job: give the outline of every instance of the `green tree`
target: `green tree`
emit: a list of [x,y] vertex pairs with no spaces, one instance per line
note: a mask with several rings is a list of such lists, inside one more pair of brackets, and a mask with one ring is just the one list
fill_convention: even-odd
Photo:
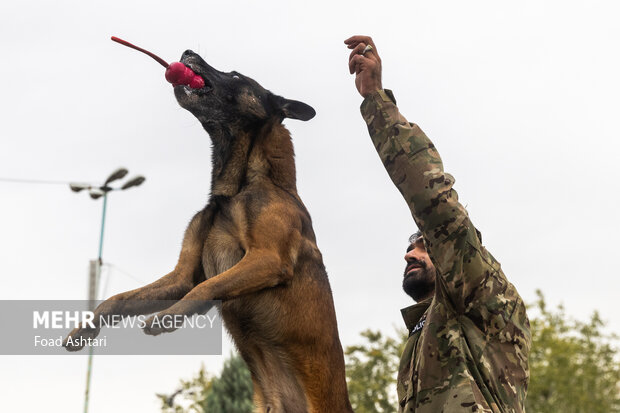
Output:
[[345,349],[347,381],[350,399],[353,409],[357,413],[389,413],[396,412],[397,401],[395,387],[397,373],[399,364],[399,360],[406,338],[406,334],[396,339],[383,335],[378,331],[365,330],[360,334],[366,341],[359,345],[349,346]]
[[181,385],[176,391],[169,395],[163,394],[155,394],[161,400],[161,408],[163,413],[202,413],[206,411],[206,400],[211,391],[213,378],[206,371],[203,364],[197,375],[189,381],[181,380]]
[[212,380],[211,392],[208,394],[206,402],[207,408],[204,412],[213,413],[251,413],[253,409],[252,394],[253,396],[253,385],[250,373],[243,359],[240,356],[230,357],[225,363],[220,377]]
[[582,413],[620,413],[620,364],[617,351],[613,346],[617,338],[603,332],[604,324],[596,311],[586,323],[575,320],[567,316],[562,305],[555,310],[548,310],[542,293],[537,291],[538,298],[534,306],[529,309],[533,343],[530,359],[531,380],[526,401],[526,410],[530,413]]
[[205,370],[203,365],[195,377],[187,381],[181,380],[181,385],[176,391],[169,395],[157,394],[161,402],[162,413],[251,413],[253,408],[252,398],[253,390],[250,372],[242,358],[237,355],[232,355],[225,361],[223,369],[219,377],[212,377]]

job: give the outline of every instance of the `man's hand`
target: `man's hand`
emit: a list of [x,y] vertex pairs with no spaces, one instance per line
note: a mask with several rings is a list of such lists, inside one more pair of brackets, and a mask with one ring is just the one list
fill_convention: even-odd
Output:
[[[364,98],[376,91],[382,89],[381,78],[381,60],[379,56],[375,45],[371,37],[358,35],[359,36],[353,36],[343,42],[352,50],[349,59],[349,69],[351,74],[356,73],[355,83],[359,92]],[[367,45],[371,46],[370,50],[366,49]]]

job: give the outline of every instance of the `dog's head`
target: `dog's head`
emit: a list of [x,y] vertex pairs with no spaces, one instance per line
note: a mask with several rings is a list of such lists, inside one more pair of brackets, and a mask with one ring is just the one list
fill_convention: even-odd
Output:
[[224,127],[229,128],[252,126],[276,118],[282,119],[289,118],[306,121],[316,116],[313,108],[306,104],[298,101],[286,99],[271,93],[252,79],[234,71],[228,73],[219,71],[209,65],[198,55],[189,49],[183,54],[180,61],[205,80],[205,86],[200,89],[193,89],[183,85],[175,86],[174,93],[180,105],[194,114],[207,130]]

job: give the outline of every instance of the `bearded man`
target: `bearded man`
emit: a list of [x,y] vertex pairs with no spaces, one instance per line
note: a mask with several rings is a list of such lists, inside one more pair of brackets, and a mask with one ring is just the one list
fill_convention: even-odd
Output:
[[368,36],[353,36],[344,42],[352,50],[349,60],[349,71],[356,74],[355,85],[364,99],[361,111],[376,149],[389,175],[407,202],[419,231],[412,236],[405,256],[406,264],[402,289],[418,303],[401,310],[409,335],[400,363],[397,384],[400,412],[432,413],[449,412],[523,412],[529,376],[528,356],[531,345],[531,338],[525,305],[514,287],[506,278],[498,262],[482,245],[480,234],[471,222],[464,207],[459,203],[452,176],[444,172],[441,159],[434,145],[416,124],[410,123],[399,113],[394,95],[381,85],[381,62],[374,42]]

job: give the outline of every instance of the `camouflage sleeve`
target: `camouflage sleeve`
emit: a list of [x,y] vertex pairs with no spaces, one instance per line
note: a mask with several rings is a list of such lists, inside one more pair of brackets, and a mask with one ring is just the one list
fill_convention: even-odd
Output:
[[362,104],[361,111],[376,149],[390,177],[407,202],[416,224],[423,234],[427,250],[438,272],[438,282],[436,295],[452,303],[450,307],[461,313],[474,311],[473,316],[487,326],[493,312],[502,312],[502,318],[509,318],[515,304],[498,296],[505,292],[508,284],[500,270],[499,265],[481,245],[477,231],[470,221],[466,210],[458,201],[457,192],[452,188],[455,178],[444,172],[441,159],[434,145],[418,126],[407,121],[399,112],[391,91],[381,90],[367,97]]

